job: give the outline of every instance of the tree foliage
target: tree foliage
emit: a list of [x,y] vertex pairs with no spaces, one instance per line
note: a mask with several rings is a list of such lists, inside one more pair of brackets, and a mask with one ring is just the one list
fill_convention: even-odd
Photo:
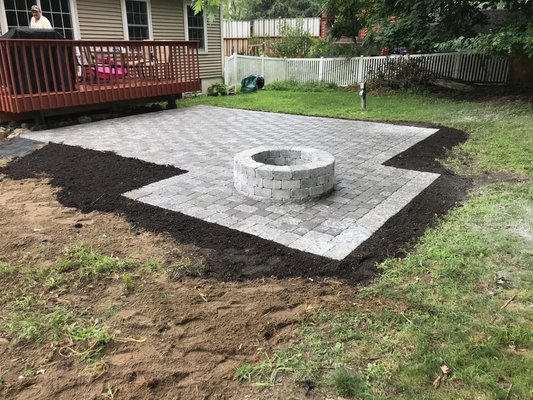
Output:
[[314,39],[308,32],[304,31],[302,23],[298,23],[296,27],[292,27],[288,25],[282,25],[280,28],[281,37],[272,44],[272,50],[276,56],[280,57],[297,58],[303,58],[307,57],[311,50],[313,45]]
[[[382,47],[406,47],[413,51],[431,51],[436,49],[439,44],[446,43],[450,46],[466,46],[473,49],[498,52],[522,50],[529,54],[533,54],[532,46],[533,0],[423,0],[409,1],[387,0],[325,0],[328,13],[336,18],[333,28],[333,33],[338,36],[343,35],[355,36],[361,27],[369,27],[369,33],[365,40],[365,45],[376,45]],[[489,33],[479,34],[476,29],[488,22],[483,10],[497,8],[506,10],[510,13],[505,24]]]
[[327,15],[335,17],[335,21],[332,27],[331,34],[334,37],[346,36],[357,37],[359,30],[368,26],[371,13],[377,10],[376,6],[373,1],[365,0],[325,0],[325,11]]
[[263,19],[274,18],[288,18],[311,17],[318,16],[322,8],[322,0],[227,0],[223,6],[225,18],[239,20]]
[[500,5],[509,12],[504,24],[488,32],[471,37],[466,37],[462,36],[443,43],[438,44],[436,47],[442,50],[454,50],[467,49],[474,52],[493,53],[502,55],[511,54],[523,54],[533,58],[533,2],[530,0],[524,0],[514,1],[510,0]]

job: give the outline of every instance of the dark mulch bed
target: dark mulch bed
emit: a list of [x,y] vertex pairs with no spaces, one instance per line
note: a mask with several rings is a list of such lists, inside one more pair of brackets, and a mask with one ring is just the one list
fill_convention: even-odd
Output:
[[122,197],[122,193],[166,178],[187,172],[174,167],[157,165],[134,159],[124,158],[110,152],[100,152],[64,145],[50,144],[0,170],[13,179],[31,178],[44,174],[50,177],[52,185],[59,188],[58,199],[65,206],[77,208],[85,212],[97,211],[118,213],[135,225],[153,232],[166,232],[180,242],[194,244],[204,249],[207,262],[205,276],[223,280],[241,280],[273,276],[281,278],[295,276],[319,279],[330,277],[352,283],[367,281],[378,272],[375,264],[391,256],[401,256],[425,230],[452,207],[463,200],[472,183],[467,179],[452,175],[434,159],[443,157],[448,149],[465,140],[466,134],[456,130],[443,128],[435,134],[387,162],[386,165],[444,174],[389,221],[371,237],[341,262],[291,249],[276,243],[178,213],[151,206]]

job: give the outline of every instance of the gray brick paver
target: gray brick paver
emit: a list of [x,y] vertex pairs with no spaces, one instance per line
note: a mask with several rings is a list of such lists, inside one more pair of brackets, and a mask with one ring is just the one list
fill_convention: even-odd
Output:
[[[174,165],[189,172],[125,193],[127,197],[236,229],[295,248],[336,259],[342,259],[436,179],[439,175],[388,167],[380,164],[436,132],[432,129],[376,123],[226,109],[204,106],[134,116],[29,134],[28,139],[57,142],[104,151],[113,151],[122,156],[137,158],[154,163]],[[237,193],[233,190],[233,156],[240,151],[263,145],[310,147],[331,152],[336,158],[336,189],[331,196],[299,204],[287,203],[264,203]]]

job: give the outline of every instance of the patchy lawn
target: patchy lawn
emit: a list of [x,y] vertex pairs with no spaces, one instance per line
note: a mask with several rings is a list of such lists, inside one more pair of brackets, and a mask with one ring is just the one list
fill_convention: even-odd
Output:
[[[399,95],[368,98],[369,112],[360,113],[356,93],[341,90],[318,93],[271,91],[222,98],[205,98],[180,101],[180,107],[200,103],[253,109],[347,118],[431,123],[465,130],[470,137],[442,162],[458,174],[473,176],[478,184],[467,202],[444,217],[435,228],[428,230],[405,257],[389,259],[380,265],[382,273],[372,284],[354,287],[328,278],[318,282],[302,278],[278,279],[270,277],[239,282],[201,277],[215,258],[211,249],[178,241],[169,234],[152,232],[127,222],[124,216],[108,211],[80,211],[60,204],[47,176],[15,180],[0,174],[0,397],[17,399],[172,398],[201,399],[286,399],[311,398],[420,399],[424,398],[523,399],[531,397],[533,322],[532,262],[533,234],[532,107],[525,101],[456,101],[423,95]],[[246,252],[235,254],[235,261],[247,257]]]
[[240,366],[237,375],[240,380],[267,387],[265,398],[272,395],[281,397],[298,383],[309,391],[318,391],[350,398],[423,398],[522,399],[531,396],[533,356],[531,350],[533,343],[532,303],[533,259],[533,109],[531,103],[519,100],[476,101],[458,101],[422,95],[407,94],[369,98],[367,112],[358,111],[358,97],[352,92],[337,90],[324,92],[266,91],[246,96],[188,100],[195,104],[199,102],[216,105],[300,114],[389,121],[416,121],[461,129],[469,133],[469,140],[455,148],[443,164],[457,173],[476,177],[478,186],[464,206],[453,211],[434,229],[430,229],[406,258],[388,260],[381,265],[382,275],[371,285],[356,289],[351,310],[343,312],[317,312],[303,322],[298,344],[279,348],[258,364],[247,363]]

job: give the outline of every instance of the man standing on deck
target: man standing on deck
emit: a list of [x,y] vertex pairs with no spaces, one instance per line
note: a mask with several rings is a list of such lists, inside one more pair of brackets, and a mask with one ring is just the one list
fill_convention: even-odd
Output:
[[45,29],[52,29],[51,23],[50,22],[47,18],[42,15],[42,12],[40,7],[34,4],[31,8],[32,16],[30,24],[30,28]]

